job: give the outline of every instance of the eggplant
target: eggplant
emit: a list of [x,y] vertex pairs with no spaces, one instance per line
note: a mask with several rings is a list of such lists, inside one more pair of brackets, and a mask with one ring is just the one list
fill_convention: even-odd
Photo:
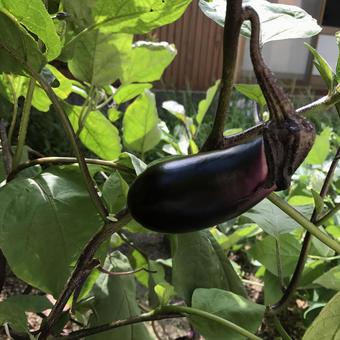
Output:
[[147,228],[157,232],[172,233],[183,233],[204,229],[238,216],[252,207],[264,198],[276,188],[275,184],[269,184],[268,179],[268,167],[264,147],[264,142],[261,136],[250,142],[223,150],[212,151],[182,158],[158,163],[147,168],[133,183],[128,193],[128,207],[134,219]]

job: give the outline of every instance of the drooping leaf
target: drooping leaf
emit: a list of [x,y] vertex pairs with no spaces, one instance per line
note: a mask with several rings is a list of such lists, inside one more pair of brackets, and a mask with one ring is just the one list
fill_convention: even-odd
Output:
[[219,88],[220,82],[220,80],[217,80],[214,85],[210,87],[207,91],[206,96],[206,98],[199,103],[198,110],[196,117],[196,122],[197,120],[198,125],[201,125],[206,114],[211,104],[214,99],[217,92]]
[[[131,317],[139,315],[140,311],[136,299],[136,286],[134,276],[130,275],[120,276],[111,276],[101,273],[93,289],[92,294],[95,298],[92,308],[94,312],[91,316],[89,322],[90,327],[92,327],[117,320],[122,320]],[[136,324],[122,327],[109,331],[93,335],[89,338],[97,340],[101,339],[110,340],[118,339],[135,340],[151,340],[152,338],[143,324]],[[122,253],[115,251],[105,260],[104,268],[112,272],[123,272],[132,270],[128,260]]]
[[[260,17],[261,27],[261,37],[262,45],[269,41],[278,40],[304,38],[309,38],[319,33],[322,28],[318,25],[316,20],[305,11],[297,6],[278,4],[263,0],[244,0],[242,4],[245,6],[250,6],[254,8]],[[224,23],[226,7],[226,0],[214,0],[210,1],[204,0],[200,0],[199,5],[203,13],[223,27]],[[249,38],[251,33],[250,23],[248,21],[243,23],[241,30],[241,34]]]
[[77,79],[88,82],[96,86],[104,86],[112,83],[122,76],[124,64],[130,65],[130,60],[127,59],[131,53],[132,35],[128,34],[119,34],[103,33],[98,30],[91,30],[81,35],[74,45],[73,56],[71,60],[68,63],[69,68],[72,73]]
[[266,105],[266,101],[259,85],[257,84],[236,84],[235,87],[237,91],[241,93],[245,96],[252,100],[256,101],[262,108]]
[[[80,134],[80,139],[85,146],[90,150],[103,159],[110,160],[117,159],[121,151],[120,137],[118,129],[99,111],[91,111],[85,120],[84,126]],[[65,108],[74,130],[78,132],[79,124],[79,119],[81,112],[81,107],[77,106],[65,105]]]
[[76,260],[84,246],[101,225],[100,220],[85,188],[83,180],[78,168],[74,166],[60,168],[56,167],[46,171],[33,178],[16,178],[0,189],[0,245],[11,268],[16,276],[33,286],[57,296],[63,288]]
[[181,234],[175,235],[176,243],[176,248],[173,257],[173,282],[177,294],[184,298],[187,304],[190,304],[192,295],[195,289],[200,288],[217,288],[225,290],[230,290],[241,295],[245,296],[242,284],[225,254],[213,237],[208,231],[200,231],[200,232]]
[[309,44],[305,43],[305,44],[314,57],[313,63],[319,72],[319,73],[326,84],[330,92],[333,88],[334,79],[335,75],[331,67],[325,59],[320,55],[316,49],[309,45]]
[[[268,236],[261,240],[257,240],[254,246],[250,250],[249,252],[252,256],[254,258],[262,264],[273,274],[277,276],[278,274],[278,268],[276,258],[277,258],[276,249],[276,243],[275,238],[271,236]],[[280,249],[282,272],[283,277],[287,277],[292,274],[295,268],[299,255],[301,246],[300,245],[296,238],[289,234],[280,235],[279,241]]]
[[121,85],[116,92],[115,91],[114,98],[115,102],[119,105],[120,104],[128,101],[136,97],[142,93],[143,93],[145,89],[151,89],[152,85],[148,83],[141,83],[139,84],[131,84]]
[[48,61],[55,59],[60,54],[61,48],[61,43],[54,24],[42,1],[40,0],[32,0],[28,1],[24,0],[1,0],[0,4],[18,20],[26,29],[34,34],[43,42],[46,47],[46,56]]
[[[252,333],[255,333],[261,324],[262,319],[264,315],[265,306],[254,303],[248,300],[243,297],[227,291],[211,288],[213,289],[196,289],[193,294],[192,301],[192,307],[214,314],[236,324]],[[226,339],[241,340],[245,337],[230,329],[222,327],[222,326],[210,320],[196,316],[190,316],[190,319],[196,329],[203,335],[206,340],[222,340]]]
[[304,335],[302,340],[313,340],[317,339],[324,340],[332,339],[336,340],[340,338],[340,330],[339,326],[340,322],[340,312],[339,308],[340,300],[340,292],[338,292],[327,304],[322,310],[311,326],[309,327]]
[[313,146],[305,160],[305,163],[308,164],[314,165],[318,164],[322,164],[326,159],[329,153],[330,149],[330,135],[332,130],[329,126],[322,131],[320,135],[317,135]]
[[49,300],[45,296],[21,295],[16,295],[8,298],[4,301],[0,302],[0,323],[1,327],[5,323],[9,324],[11,328],[18,332],[28,332],[27,322],[27,318],[24,312],[41,312],[51,308],[52,306]]
[[[254,222],[267,233],[272,236],[276,238],[280,235],[288,233],[301,226],[295,221],[287,215],[280,209],[268,200],[263,200],[249,211],[242,215],[250,218]],[[307,215],[311,213],[311,206],[303,206],[298,208],[299,211]]]
[[156,103],[154,94],[147,90],[145,90],[143,94],[138,97],[126,110],[123,121],[123,134],[124,144],[131,150],[143,153],[151,149],[159,143],[161,136],[158,126],[159,119],[158,117]]
[[0,42],[0,72],[19,74],[24,74],[28,67],[36,72],[40,72],[40,71],[46,63],[46,58],[41,52],[36,41],[27,32],[16,20],[11,14],[3,12],[5,10],[0,8],[0,29],[1,33]]
[[155,81],[160,79],[165,69],[174,59],[177,53],[175,46],[166,42],[160,42],[160,43],[145,41],[139,41],[134,43],[129,55],[129,62],[122,65],[122,76],[121,80],[123,84],[135,82],[142,82],[142,83]]

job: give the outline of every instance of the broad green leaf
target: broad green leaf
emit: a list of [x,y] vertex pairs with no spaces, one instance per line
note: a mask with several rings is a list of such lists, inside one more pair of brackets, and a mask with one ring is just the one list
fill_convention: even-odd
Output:
[[124,152],[119,156],[118,163],[127,167],[135,171],[136,175],[138,175],[142,173],[147,167],[147,165],[141,160],[134,155],[127,152]]
[[200,232],[180,234],[175,235],[176,249],[173,255],[173,282],[176,292],[185,300],[187,304],[190,304],[192,295],[195,289],[200,288],[217,288],[226,290],[230,290],[238,294],[245,296],[245,292],[241,281],[235,272],[231,264],[221,248],[210,233],[207,231],[200,231]]
[[10,182],[0,189],[0,246],[4,253],[10,267],[16,276],[33,286],[57,296],[62,290],[76,260],[87,242],[101,225],[97,212],[90,199],[78,167],[73,166],[52,168],[33,178],[17,178]]
[[114,171],[110,176],[104,183],[102,191],[103,197],[107,205],[109,212],[115,214],[122,210],[126,205],[127,194],[129,187],[128,185],[117,171]]
[[318,284],[328,289],[340,290],[340,265],[333,267],[332,269],[325,273],[314,281],[314,283]]
[[[249,252],[251,256],[262,264],[273,274],[277,276],[278,274],[276,256],[276,243],[275,238],[271,236],[268,236],[261,240],[257,240],[254,246],[250,250]],[[281,257],[282,273],[283,277],[287,277],[292,274],[295,268],[299,255],[301,246],[297,240],[292,235],[288,234],[280,235],[280,242],[279,240]]]
[[[288,233],[301,226],[286,214],[280,209],[268,200],[263,200],[249,211],[242,215],[250,218],[254,222],[267,233],[272,236],[276,238],[283,234]],[[304,206],[297,209],[303,213],[310,213],[310,206]]]
[[176,101],[172,100],[168,100],[170,101],[164,101],[162,104],[162,108],[169,112],[179,120],[185,124],[187,118],[184,106]]
[[265,271],[264,280],[264,299],[265,305],[271,305],[276,303],[279,301],[283,294],[280,283],[278,277],[271,273],[271,272],[267,270]]
[[146,33],[156,28],[170,23],[175,21],[183,14],[187,7],[191,2],[191,0],[138,0],[117,0],[109,2],[105,0],[90,1],[78,0],[67,1],[63,0],[63,4],[66,12],[70,13],[75,22],[81,27],[89,29],[98,28],[103,31],[116,32],[122,32],[134,34],[141,34]]
[[[99,111],[91,111],[86,118],[84,126],[80,134],[80,139],[84,145],[102,159],[111,160],[118,158],[121,151],[120,137],[118,129]],[[79,119],[82,109],[78,106],[64,105],[65,108],[74,130],[78,132],[79,124]]]
[[130,65],[129,53],[131,53],[132,35],[128,34],[119,34],[103,33],[98,30],[91,30],[80,36],[74,46],[73,55],[72,59],[68,61],[68,65],[71,72],[77,79],[88,82],[96,86],[104,86],[112,83],[122,76],[124,65]]
[[8,323],[15,331],[22,332],[28,332],[27,323],[27,318],[24,312],[34,312],[36,313],[44,311],[53,307],[49,300],[44,296],[16,295],[8,298],[4,301],[0,302],[0,326],[4,325],[4,323]]
[[313,63],[319,72],[319,73],[330,91],[333,89],[333,85],[335,74],[334,74],[332,69],[328,63],[318,52],[318,51],[308,44],[306,42],[305,44],[314,57]]
[[122,65],[122,75],[121,80],[123,84],[126,84],[136,82],[152,82],[160,79],[165,69],[174,59],[177,53],[175,46],[166,42],[160,42],[160,43],[145,41],[139,41],[134,43],[129,55],[129,60]]
[[236,84],[234,86],[238,92],[242,93],[245,96],[250,99],[255,101],[262,107],[266,106],[266,101],[259,85],[257,84]]
[[41,52],[36,41],[27,32],[16,20],[10,13],[3,13],[4,9],[0,8],[0,30],[1,34],[0,41],[0,72],[19,74],[24,74],[28,67],[36,72],[40,72],[40,71],[46,63],[45,57]]
[[[92,307],[94,313],[90,316],[89,327],[97,326],[117,320],[122,320],[139,315],[140,311],[136,299],[136,285],[133,275],[115,276],[110,276],[106,274],[100,274],[91,294],[95,297],[94,303]],[[131,340],[150,340],[152,339],[146,328],[143,324],[136,324],[118,328],[114,330],[93,335],[89,338],[97,340],[101,339],[106,340],[122,339]],[[132,270],[128,260],[122,253],[115,251],[106,259],[104,269],[114,272],[122,272]]]
[[123,121],[123,136],[125,147],[138,152],[143,153],[153,148],[159,143],[161,136],[158,126],[159,121],[156,104],[155,97],[149,90],[145,90],[145,92],[141,95],[131,104],[130,104],[125,113]]
[[115,91],[114,98],[115,102],[119,105],[119,104],[124,103],[136,97],[142,93],[143,93],[145,89],[151,89],[152,85],[148,83],[141,83],[139,84],[131,84],[121,85],[116,92]]
[[[319,33],[322,28],[317,24],[317,20],[313,18],[305,11],[297,6],[293,6],[273,3],[263,0],[244,0],[242,4],[245,6],[250,6],[254,8],[260,17],[261,27],[261,37],[262,45],[269,41],[278,40],[304,38],[309,38]],[[226,9],[226,0],[214,0],[210,1],[204,0],[200,0],[199,5],[204,14],[217,23],[222,26],[224,26],[225,13]],[[241,30],[241,34],[249,38],[251,33],[250,23],[247,21],[243,23]]]
[[336,340],[340,339],[340,330],[339,326],[340,322],[340,311],[339,307],[340,303],[340,292],[338,292],[327,304],[322,310],[311,326],[309,327],[304,335],[302,340],[316,340],[314,339],[323,340],[327,340],[331,339]]
[[320,135],[317,135],[313,146],[311,150],[305,160],[305,163],[308,164],[315,165],[324,163],[329,153],[330,149],[330,137],[332,129],[329,126],[322,131]]
[[198,125],[201,125],[208,110],[212,102],[213,101],[218,90],[220,85],[220,80],[217,80],[214,85],[210,87],[207,91],[206,96],[206,98],[199,103],[198,110],[196,117],[196,122],[197,120]]
[[1,0],[0,4],[9,12],[29,31],[38,36],[38,37],[44,44],[46,48],[46,56],[48,61],[55,59],[60,54],[61,48],[61,43],[54,24],[42,1],[40,0],[32,0],[28,1],[24,0]]
[[[254,303],[248,300],[243,297],[227,291],[211,288],[213,289],[196,289],[193,294],[192,301],[192,307],[198,309],[214,314],[236,324],[252,333],[255,333],[261,324],[264,314],[265,306]],[[222,327],[221,325],[207,319],[196,316],[190,316],[190,320],[201,335],[207,340],[223,340],[227,339],[234,340],[241,340],[245,337],[230,329]]]
[[329,268],[329,264],[324,261],[319,260],[315,261],[308,261],[305,266],[302,277],[301,278],[299,282],[299,287],[303,287],[305,289],[311,288],[315,288],[316,284],[314,282],[317,278],[324,274]]

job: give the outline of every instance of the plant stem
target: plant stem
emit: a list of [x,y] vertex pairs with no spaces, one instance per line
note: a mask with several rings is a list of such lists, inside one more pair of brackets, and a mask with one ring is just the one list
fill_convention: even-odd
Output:
[[310,233],[336,252],[340,254],[340,244],[334,240],[330,238],[315,226],[312,222],[307,219],[298,211],[287,203],[275,193],[271,193],[267,198],[274,204],[277,206],[289,216],[297,222]]
[[[27,168],[37,165],[69,164],[73,164],[78,163],[77,158],[73,157],[44,157],[42,158],[38,158],[21,164],[8,175],[7,180],[8,181],[12,180],[17,174]],[[119,170],[131,174],[135,174],[132,169],[116,163],[113,161],[109,161],[98,159],[85,158],[85,162],[88,164],[93,164],[107,167]]]
[[93,95],[95,91],[95,87],[93,86],[91,86],[87,97],[80,112],[78,120],[78,128],[76,132],[76,135],[79,136],[85,125],[85,122],[89,113],[90,113],[92,109],[92,105]]
[[18,140],[13,162],[13,167],[17,167],[19,164],[21,160],[26,139],[28,125],[29,121],[33,95],[35,87],[35,79],[31,78],[28,85],[27,93],[25,99],[19,131]]
[[241,16],[242,8],[242,0],[236,0],[232,1],[228,1],[225,19],[223,45],[223,67],[218,106],[212,130],[202,149],[204,151],[221,148],[224,144],[224,139],[223,135],[225,122],[229,108],[229,104],[233,86],[234,75],[236,64],[239,37],[242,20]]
[[17,117],[18,109],[18,100],[16,90],[13,84],[12,77],[7,74],[5,74],[6,79],[10,86],[12,92],[13,102],[13,107],[12,118],[8,134],[8,142],[11,147],[11,145],[12,139],[15,126]]
[[278,331],[281,336],[283,340],[292,340],[292,339],[283,327],[279,319],[276,315],[273,316],[273,320],[276,330]]
[[322,225],[338,212],[340,209],[340,203],[337,203],[333,208],[319,219],[315,224],[318,226]]
[[[298,286],[304,267],[308,254],[311,242],[311,233],[307,231],[305,235],[300,254],[299,258],[292,277],[286,290],[284,294],[280,300],[275,304],[271,306],[267,306],[270,313],[278,313],[287,305],[294,294]],[[334,173],[339,160],[340,147],[337,152],[328,171],[328,172],[320,192],[321,199],[327,195]],[[316,221],[317,217],[316,208],[314,208],[311,219],[311,223]],[[320,230],[316,228],[317,232]],[[327,235],[321,233],[325,236]]]
[[234,331],[241,335],[242,335],[249,339],[256,340],[261,340],[261,339],[247,330],[231,322],[216,315],[194,308],[182,306],[166,305],[167,306],[162,306],[150,312],[142,314],[141,315],[124,320],[120,320],[107,324],[74,332],[68,335],[60,337],[56,339],[78,339],[87,336],[103,332],[124,326],[142,322],[159,320],[169,318],[176,318],[191,315],[201,317],[211,321],[215,322],[224,327]]
[[77,262],[77,264],[58,299],[45,321],[40,330],[41,334],[38,340],[46,339],[50,331],[58,320],[67,302],[75,289],[77,289],[79,285],[82,281],[83,273],[86,272],[97,250],[102,243],[115,232],[130,221],[131,217],[128,211],[123,211],[116,215],[119,222],[111,223],[106,223],[92,238],[84,248]]

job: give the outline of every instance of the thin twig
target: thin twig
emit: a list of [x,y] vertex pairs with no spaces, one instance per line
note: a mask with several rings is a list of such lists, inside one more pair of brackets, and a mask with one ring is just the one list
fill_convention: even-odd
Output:
[[148,273],[157,273],[157,271],[150,270],[144,267],[129,271],[121,272],[115,272],[109,271],[105,269],[101,266],[96,267],[96,269],[102,273],[112,276],[125,276],[135,274],[139,272],[144,271]]
[[6,131],[7,124],[4,119],[0,119],[0,138],[1,140],[2,158],[6,174],[8,175],[11,171],[12,167],[12,156],[10,147]]
[[[17,174],[25,169],[36,165],[40,165],[73,164],[78,163],[77,158],[73,157],[45,157],[39,158],[21,164],[11,172],[8,176],[7,180],[9,181],[13,179]],[[88,164],[93,164],[107,167],[119,170],[131,174],[136,174],[132,169],[119,164],[113,161],[108,161],[97,159],[85,158],[85,162]]]
[[[287,305],[294,294],[298,286],[305,264],[307,258],[310,245],[311,241],[311,234],[307,231],[305,235],[298,261],[295,270],[287,288],[284,294],[281,298],[277,303],[273,305],[268,307],[269,312],[274,313],[278,313]],[[320,193],[321,198],[324,198],[327,194],[336,168],[339,160],[340,152],[340,148],[338,148],[337,152],[333,160],[326,177],[321,190]],[[317,214],[315,207],[310,220],[313,224],[317,218]]]
[[340,209],[340,203],[337,203],[333,208],[317,220],[315,224],[318,226],[322,225],[337,213]]
[[58,299],[40,330],[41,332],[39,339],[46,339],[50,330],[54,325],[58,319],[72,293],[79,285],[83,276],[83,273],[87,271],[88,267],[100,245],[115,232],[130,221],[131,217],[128,211],[123,211],[117,215],[118,222],[107,224],[98,232],[96,233],[84,248],[77,262],[76,266]]
[[204,151],[221,148],[224,146],[224,139],[223,135],[225,122],[229,107],[230,97],[232,92],[235,68],[236,64],[238,45],[240,30],[242,22],[241,14],[242,10],[242,0],[235,0],[233,1],[228,1],[225,19],[223,43],[223,67],[218,106],[212,130],[202,149]]

